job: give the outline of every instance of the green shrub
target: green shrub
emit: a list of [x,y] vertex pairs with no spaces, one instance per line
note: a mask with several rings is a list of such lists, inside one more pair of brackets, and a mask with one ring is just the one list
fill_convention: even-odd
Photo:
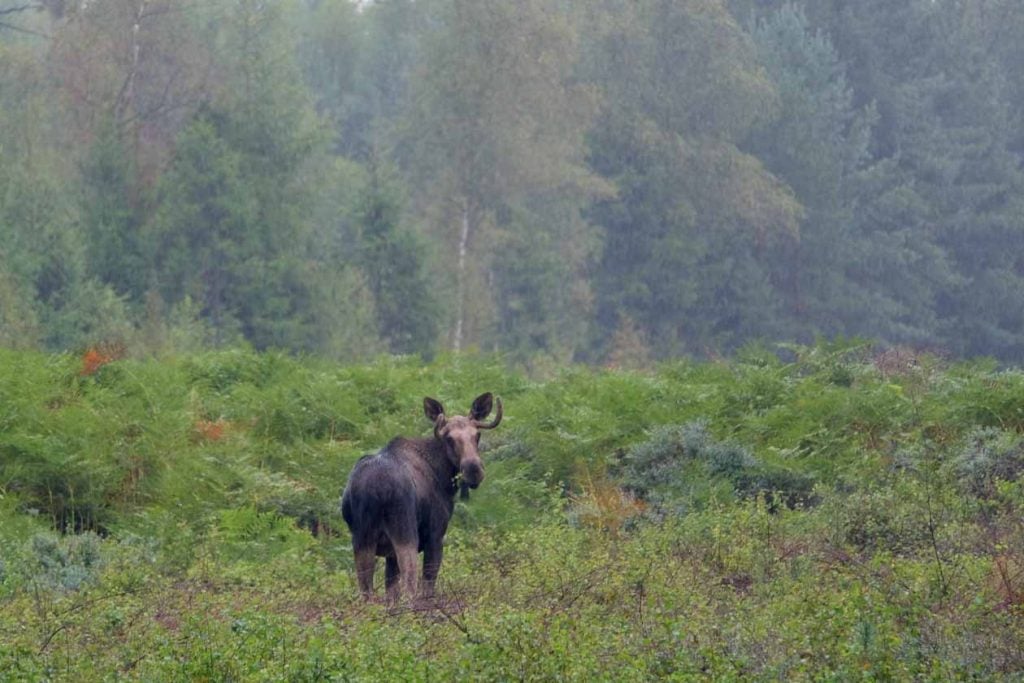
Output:
[[787,503],[808,502],[813,482],[810,478],[782,467],[764,465],[745,448],[734,442],[717,440],[710,433],[706,422],[698,421],[679,426],[664,426],[653,429],[649,438],[628,450],[622,457],[617,474],[623,486],[655,505],[653,512],[658,515],[670,512],[682,512],[695,505],[703,504],[721,494],[747,496],[779,493]]
[[824,508],[832,523],[834,531],[834,541],[838,547],[851,546],[858,551],[882,551],[910,556],[919,552],[930,543],[930,532],[926,518],[928,513],[925,498],[928,494],[915,482],[908,480],[893,486],[868,488],[843,494],[836,493],[829,496]]
[[314,542],[309,532],[297,528],[294,520],[272,512],[261,512],[251,507],[244,507],[236,509],[221,510],[210,540],[218,558],[228,564],[242,562],[253,564],[267,563],[283,555],[295,557],[311,547]]
[[250,384],[258,387],[265,386],[294,368],[295,364],[282,355],[274,353],[258,353],[249,349],[236,348],[222,351],[204,353],[191,357],[184,362],[184,369],[190,386],[203,388],[216,393],[224,392],[239,384]]
[[29,540],[33,562],[25,569],[30,572],[32,580],[44,586],[76,591],[89,581],[94,581],[103,564],[100,539],[94,534],[86,533],[72,536],[58,537],[51,533],[38,533]]
[[979,429],[969,434],[964,445],[954,458],[952,464],[956,478],[968,492],[979,498],[990,498],[996,495],[998,481],[1014,482],[1024,473],[1024,439],[1017,433],[989,427]]
[[1024,371],[1014,370],[999,372],[979,372],[969,364],[963,371],[954,368],[949,381],[951,392],[947,413],[957,424],[984,427],[992,427],[1024,434]]

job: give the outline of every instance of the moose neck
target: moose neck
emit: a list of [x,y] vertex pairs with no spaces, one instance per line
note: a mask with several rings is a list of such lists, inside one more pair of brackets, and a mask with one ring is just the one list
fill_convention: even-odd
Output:
[[459,472],[458,466],[451,460],[443,443],[436,438],[428,437],[420,440],[421,448],[419,449],[428,465],[432,471],[439,486],[444,492],[454,497],[457,490],[455,479]]

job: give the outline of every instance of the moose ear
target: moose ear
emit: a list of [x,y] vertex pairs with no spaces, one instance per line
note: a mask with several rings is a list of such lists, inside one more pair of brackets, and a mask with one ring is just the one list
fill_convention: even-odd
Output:
[[427,419],[432,422],[436,422],[438,418],[444,414],[444,409],[441,403],[434,399],[426,396],[423,401],[424,412]]
[[488,392],[481,395],[474,400],[470,412],[470,417],[474,420],[482,420],[488,416],[491,412],[493,398],[491,393]]

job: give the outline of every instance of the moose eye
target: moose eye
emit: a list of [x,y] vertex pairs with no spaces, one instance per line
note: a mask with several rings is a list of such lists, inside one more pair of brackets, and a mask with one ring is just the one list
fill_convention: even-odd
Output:
[[481,435],[478,433],[477,433],[474,438],[476,443],[479,444]]
[[449,436],[445,436],[444,439],[447,444],[452,447],[454,447],[455,443],[453,438]]

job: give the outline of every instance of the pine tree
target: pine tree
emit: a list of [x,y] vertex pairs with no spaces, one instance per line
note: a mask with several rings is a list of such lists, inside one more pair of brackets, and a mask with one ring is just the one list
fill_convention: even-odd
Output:
[[369,289],[373,294],[379,334],[386,341],[391,352],[403,354],[422,353],[431,354],[438,338],[439,302],[426,270],[427,244],[419,235],[403,224],[402,200],[400,196],[397,181],[390,170],[380,162],[371,160],[368,183],[356,209],[356,223],[360,230],[360,247],[355,261],[366,276]]
[[236,340],[241,332],[239,301],[244,298],[245,265],[257,259],[260,249],[256,243],[257,232],[253,225],[258,214],[255,197],[246,187],[243,176],[243,156],[224,139],[222,131],[224,114],[205,108],[180,135],[171,166],[161,179],[157,212],[149,228],[148,241],[162,299],[173,305],[187,296],[196,302],[215,333],[214,343],[221,344]]
[[773,241],[796,232],[802,209],[788,188],[739,146],[753,126],[771,118],[777,106],[776,92],[755,59],[754,47],[721,2],[674,2],[651,0],[635,3],[612,0],[593,10],[588,75],[601,87],[606,105],[590,140],[592,168],[618,185],[617,197],[595,206],[588,216],[606,230],[605,257],[598,272],[599,321],[605,342],[624,314],[634,320],[650,339],[657,356],[701,351],[707,347],[731,348],[749,336],[776,334],[782,300],[770,282],[767,254]]
[[77,178],[72,160],[62,147],[64,129],[53,91],[47,88],[42,65],[34,51],[0,46],[0,59],[8,68],[0,73],[0,107],[5,125],[0,127],[0,265],[3,269],[4,295],[11,304],[5,315],[5,337],[13,336],[26,342],[31,338],[52,349],[64,349],[125,336],[131,332],[126,305],[114,292],[88,275],[83,237],[78,228],[80,218],[72,189]]
[[82,229],[86,247],[86,261],[89,274],[109,286],[117,293],[141,302],[147,283],[145,258],[140,240],[140,213],[132,204],[136,191],[131,152],[124,146],[114,122],[110,121],[102,127],[81,168],[82,197],[81,201]]
[[872,150],[875,172],[858,191],[862,211],[856,228],[875,242],[877,256],[864,279],[884,286],[889,306],[874,306],[895,324],[887,338],[939,346],[961,354],[995,353],[1005,358],[1022,357],[1021,331],[1024,316],[1017,292],[1024,269],[1015,255],[1021,252],[1020,157],[1014,149],[1018,116],[1007,96],[1011,91],[1002,66],[1007,48],[991,38],[1014,25],[1013,16],[1001,3],[914,2],[905,0],[816,7],[814,13],[837,35],[837,45],[849,52],[854,87],[877,100],[880,119]]
[[[853,229],[856,202],[857,174],[863,171],[869,155],[868,146],[875,117],[873,108],[854,109],[853,93],[846,80],[845,68],[826,33],[812,30],[803,10],[796,5],[788,4],[758,20],[751,31],[761,60],[780,95],[780,114],[751,132],[746,145],[777,176],[788,184],[807,211],[799,232],[775,244],[773,283],[787,299],[786,321],[789,335],[809,340],[822,335],[855,334],[864,322],[863,308],[874,301],[857,295],[873,283],[854,279],[848,265],[853,258],[871,258],[871,244]],[[875,325],[875,332],[884,330],[884,325]]]

